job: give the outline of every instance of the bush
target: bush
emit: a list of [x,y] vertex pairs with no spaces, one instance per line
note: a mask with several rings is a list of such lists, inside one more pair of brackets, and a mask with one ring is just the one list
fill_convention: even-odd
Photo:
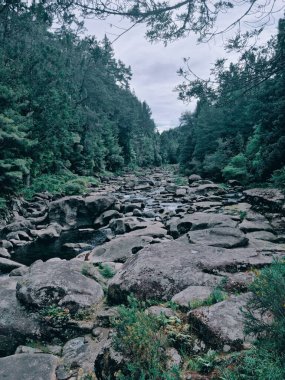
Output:
[[129,298],[129,307],[121,306],[119,309],[119,316],[113,325],[116,329],[116,334],[114,338],[114,343],[115,349],[121,352],[129,360],[125,366],[120,372],[118,378],[122,380],[176,380],[180,378],[177,369],[173,368],[168,370],[166,365],[167,359],[165,351],[168,346],[167,339],[163,332],[163,324],[157,317],[146,314],[141,304],[135,298]]
[[86,193],[89,184],[98,185],[98,181],[93,177],[80,177],[69,172],[66,173],[54,175],[52,174],[44,174],[34,179],[31,186],[22,190],[21,192],[25,198],[30,199],[34,196],[35,193],[42,192],[46,191],[52,194],[71,195],[82,194]]
[[246,322],[245,332],[248,334],[255,334],[257,339],[255,343],[256,347],[241,358],[234,371],[226,370],[223,380],[285,380],[285,353],[284,349],[285,345],[285,262],[276,262],[271,266],[262,270],[259,275],[250,287],[253,295],[249,302],[245,312]]
[[223,175],[226,180],[234,179],[238,180],[242,182],[246,182],[249,178],[249,174],[247,168],[247,160],[244,154],[240,153],[232,158],[227,166],[226,165],[222,171]]
[[285,190],[285,167],[281,168],[283,169],[275,170],[273,173],[271,177],[270,181],[273,185],[282,189]]
[[105,264],[100,264],[99,267],[99,271],[103,277],[108,278],[112,278],[115,274],[115,272],[109,265]]

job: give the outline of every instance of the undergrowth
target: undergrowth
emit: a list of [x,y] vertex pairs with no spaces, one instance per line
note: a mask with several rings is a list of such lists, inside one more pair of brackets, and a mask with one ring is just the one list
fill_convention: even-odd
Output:
[[87,192],[90,185],[97,186],[99,183],[98,179],[94,178],[95,177],[78,176],[70,172],[67,172],[63,174],[44,174],[34,179],[31,185],[21,190],[21,194],[27,199],[31,199],[37,193],[46,191],[52,194],[66,195],[70,195],[83,194]]
[[127,360],[121,371],[118,373],[117,378],[121,380],[176,380],[180,379],[179,370],[176,368],[167,369],[167,361],[166,350],[168,346],[167,336],[163,333],[163,322],[155,316],[146,314],[142,305],[135,299],[130,296],[128,306],[119,306],[119,317],[115,320],[114,325],[116,333],[113,339],[113,343],[116,350],[120,351]]

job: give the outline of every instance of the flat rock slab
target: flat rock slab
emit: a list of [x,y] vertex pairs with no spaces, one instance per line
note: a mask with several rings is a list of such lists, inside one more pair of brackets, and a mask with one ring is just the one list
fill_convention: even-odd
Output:
[[250,189],[243,192],[246,198],[252,203],[256,205],[267,206],[271,207],[274,210],[279,210],[281,209],[285,199],[284,194],[278,189],[277,189],[255,188],[254,189]]
[[230,227],[235,228],[237,223],[233,220],[230,216],[221,214],[214,214],[203,212],[194,212],[196,213],[186,215],[180,219],[174,218],[169,224],[169,230],[171,235],[175,238],[190,231],[206,229],[217,227]]
[[246,337],[244,333],[244,316],[242,311],[245,307],[250,297],[250,293],[246,293],[238,296],[233,296],[224,301],[208,307],[201,307],[188,313],[189,321],[203,340],[215,348],[227,350],[238,350],[242,349],[244,343],[250,341],[249,337]]
[[150,245],[142,249],[139,254],[129,259],[111,280],[109,284],[108,295],[111,302],[118,303],[125,301],[127,296],[132,293],[139,298],[144,299],[170,300],[176,294],[190,286],[205,286],[214,287],[220,284],[223,277],[219,275],[221,271],[233,273],[247,270],[253,268],[260,268],[271,263],[275,257],[280,257],[282,256],[260,252],[254,249],[246,248],[227,249],[195,244],[189,244],[186,236],[176,240],[165,243]]
[[148,244],[150,244],[153,238],[148,236],[135,236],[128,234],[121,236],[116,238],[107,243],[92,250],[88,257],[88,261],[95,263],[110,262],[124,262],[135,254]]
[[54,355],[39,353],[34,354],[18,354],[1,358],[0,359],[0,378],[4,380],[56,380],[56,370],[58,363],[58,358]]
[[14,261],[7,258],[0,257],[0,274],[3,274],[8,273],[15,269],[23,267],[25,267],[24,265]]
[[[220,282],[221,278],[207,273],[203,273],[195,264],[195,259],[197,261],[196,246],[188,243],[175,241],[158,244],[148,246],[141,250],[139,254],[128,260],[121,269],[110,282],[108,292],[109,298],[115,303],[119,303],[124,300],[128,294],[133,293],[138,297],[144,299],[150,299],[169,300],[176,294],[191,285],[200,285],[215,286]],[[210,251],[215,248],[207,247]],[[203,247],[204,252],[207,248]]]
[[101,286],[94,280],[84,276],[83,262],[78,260],[69,261],[61,260],[51,260],[46,262],[38,261],[33,264],[29,269],[28,273],[23,276],[19,281],[17,285],[17,298],[26,306],[31,307],[42,308],[51,305],[56,305],[68,308],[72,313],[76,313],[80,309],[91,307],[99,303],[103,297],[103,291]]
[[189,308],[190,303],[194,301],[203,301],[207,299],[211,295],[213,291],[213,287],[203,286],[190,286],[185,289],[177,294],[173,296],[171,300],[180,306],[185,308]]
[[246,237],[244,233],[237,228],[229,227],[221,227],[219,228],[214,228],[202,230],[190,231],[187,235],[190,243],[197,244],[203,244],[212,246],[217,247],[231,248],[242,247],[246,246],[248,242],[248,238]]
[[273,232],[273,228],[268,221],[254,221],[246,220],[246,219],[241,223],[240,222],[239,227],[242,231],[246,232],[263,231]]

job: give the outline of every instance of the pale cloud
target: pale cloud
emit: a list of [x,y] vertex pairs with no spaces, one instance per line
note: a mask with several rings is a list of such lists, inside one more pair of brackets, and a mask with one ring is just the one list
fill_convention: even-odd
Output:
[[[127,65],[131,66],[133,74],[133,78],[131,82],[131,86],[140,100],[145,100],[151,108],[154,120],[159,130],[162,131],[179,125],[179,119],[182,113],[188,111],[193,111],[195,107],[195,101],[190,104],[185,104],[177,99],[177,94],[173,90],[183,79],[178,77],[177,71],[183,64],[182,57],[190,57],[191,69],[199,76],[205,78],[209,76],[210,68],[217,58],[225,56],[222,39],[214,40],[209,43],[197,44],[195,35],[187,38],[176,41],[166,46],[162,43],[157,43],[151,44],[144,38],[145,30],[143,25],[140,25],[120,37],[113,45],[116,58],[121,60]],[[108,19],[107,21],[91,20],[86,20],[86,25],[88,33],[94,35],[99,39],[103,39],[104,33],[112,42],[121,30],[109,25],[112,23],[121,27],[127,26],[126,21],[118,19]],[[266,32],[263,38],[268,39],[272,34],[276,33],[276,21]],[[235,54],[228,54],[227,58],[231,61],[236,59]],[[221,19],[221,26],[230,20]]]

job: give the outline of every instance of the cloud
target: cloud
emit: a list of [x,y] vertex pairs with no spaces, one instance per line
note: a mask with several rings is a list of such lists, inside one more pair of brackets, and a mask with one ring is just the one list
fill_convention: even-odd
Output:
[[[179,118],[184,111],[193,111],[195,107],[195,101],[187,105],[177,99],[177,94],[173,90],[178,84],[182,82],[182,78],[178,77],[177,71],[183,64],[182,57],[190,57],[191,69],[199,76],[205,78],[209,76],[211,65],[219,58],[225,56],[222,39],[217,39],[205,44],[197,44],[195,35],[187,38],[176,41],[166,46],[162,43],[150,43],[144,38],[145,30],[144,25],[139,25],[127,33],[121,36],[113,45],[115,56],[126,64],[131,66],[133,74],[131,86],[140,100],[145,100],[151,108],[154,120],[161,131],[174,127],[179,125]],[[102,39],[105,33],[112,42],[122,30],[115,27],[117,24],[120,28],[128,26],[127,21],[114,18],[111,18],[106,21],[94,20],[86,20],[86,26],[89,34],[94,34],[98,39]],[[264,34],[266,39],[272,34],[276,32],[276,23]],[[228,24],[229,20],[227,14],[220,22],[221,26]],[[227,54],[228,60],[236,60],[236,54]]]

